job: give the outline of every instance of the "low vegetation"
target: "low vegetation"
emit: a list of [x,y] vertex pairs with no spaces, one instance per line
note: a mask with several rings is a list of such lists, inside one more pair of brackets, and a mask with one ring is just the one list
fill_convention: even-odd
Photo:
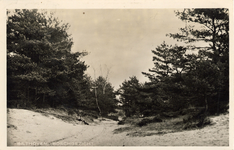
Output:
[[123,132],[130,132],[126,135],[133,136],[148,136],[160,134],[165,134],[169,133],[180,132],[185,130],[189,130],[200,129],[208,125],[212,125],[213,123],[209,117],[208,115],[204,115],[203,111],[205,110],[200,108],[201,109],[197,109],[198,111],[193,112],[190,108],[190,113],[189,113],[182,115],[181,114],[177,112],[173,114],[173,112],[171,112],[166,115],[164,114],[160,115],[141,118],[137,117],[128,117],[118,122],[119,125],[124,125],[126,126],[122,127],[119,128],[114,131],[115,134]]
[[80,124],[89,125],[90,123],[94,123],[94,120],[99,118],[98,117],[95,112],[93,113],[84,111],[73,109],[69,109],[67,110],[63,108],[64,109],[45,108],[47,109],[33,109],[32,111],[38,112],[45,116],[49,117],[49,116],[57,118],[69,123],[76,124]]
[[146,125],[150,123],[158,122],[162,122],[162,119],[158,118],[159,117],[155,117],[151,119],[142,119],[137,125],[141,127],[142,126]]

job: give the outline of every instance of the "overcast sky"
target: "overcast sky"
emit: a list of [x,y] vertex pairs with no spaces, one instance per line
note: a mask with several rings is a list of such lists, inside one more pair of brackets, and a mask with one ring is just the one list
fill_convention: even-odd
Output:
[[63,10],[52,10],[55,12],[55,16],[64,22],[70,24],[71,26],[68,32],[72,35],[74,44],[72,48],[73,53],[74,52],[86,50],[89,54],[82,59],[90,66],[86,73],[90,75],[94,79],[94,74],[93,67],[96,71],[96,76],[102,75],[105,76],[108,68],[110,68],[109,80],[116,89],[119,87],[124,80],[128,80],[132,76],[136,76],[142,82],[149,80],[140,72],[146,72],[153,67],[152,57],[153,57],[152,51],[164,41],[169,44],[174,44],[176,41],[166,36],[167,33],[175,33],[179,32],[179,28],[184,27],[185,23],[180,20],[176,17],[173,9],[95,9],[88,9],[84,10],[78,9],[65,9]]

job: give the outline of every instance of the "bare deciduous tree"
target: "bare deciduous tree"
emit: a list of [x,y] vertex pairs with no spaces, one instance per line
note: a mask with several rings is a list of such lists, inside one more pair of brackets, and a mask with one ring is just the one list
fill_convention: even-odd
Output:
[[[101,115],[101,110],[98,103],[97,94],[97,88],[98,88],[96,84],[93,88],[94,88],[95,92],[96,104],[98,108],[99,112],[100,117]],[[96,76],[95,69],[93,67],[94,73],[94,80],[96,80]]]

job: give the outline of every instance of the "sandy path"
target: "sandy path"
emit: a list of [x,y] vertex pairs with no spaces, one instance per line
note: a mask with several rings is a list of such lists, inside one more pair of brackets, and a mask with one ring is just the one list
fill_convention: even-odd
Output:
[[[63,122],[59,119],[48,117],[43,116],[39,113],[23,110],[11,109],[8,118],[8,125],[14,125],[14,127],[8,128],[8,145],[27,145],[32,146],[33,144],[37,146],[43,145],[64,146],[132,146],[228,146],[229,144],[228,115],[222,115],[217,118],[213,118],[213,120],[216,124],[202,129],[172,133],[161,135],[155,135],[143,137],[130,137],[126,135],[129,133],[125,132],[114,134],[113,131],[118,128],[123,127],[123,125],[119,126],[116,121],[109,120],[103,121],[96,125],[75,125]],[[18,129],[14,129],[15,126]]]
[[[207,126],[206,128],[188,131],[167,134],[161,135],[155,135],[143,137],[131,137],[127,136],[127,132],[117,134],[113,134],[113,130],[124,126],[118,126],[115,121],[103,121],[102,124],[96,127],[92,127],[83,132],[83,135],[86,135],[87,138],[80,137],[82,140],[84,146],[86,144],[96,146],[229,146],[229,132],[228,119],[228,115],[222,115],[218,117],[211,118],[216,124],[212,126]],[[80,138],[71,137],[71,138],[64,140],[64,142],[75,141]]]

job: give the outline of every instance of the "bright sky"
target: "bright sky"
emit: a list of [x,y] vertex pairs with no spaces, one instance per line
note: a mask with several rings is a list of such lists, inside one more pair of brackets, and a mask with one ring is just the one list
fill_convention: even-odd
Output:
[[71,26],[68,32],[72,35],[74,44],[72,48],[73,52],[86,50],[89,54],[82,59],[90,66],[86,73],[90,75],[94,79],[94,72],[93,67],[96,71],[96,77],[100,75],[106,76],[107,68],[110,68],[109,80],[116,89],[118,89],[122,82],[132,76],[136,76],[142,82],[149,80],[140,72],[148,72],[148,69],[153,67],[152,57],[153,57],[152,51],[164,41],[169,44],[174,44],[176,41],[166,36],[167,33],[175,33],[179,32],[179,28],[184,27],[185,23],[178,19],[175,15],[174,10],[170,9],[88,9],[84,10],[78,9],[67,9],[61,10],[58,9],[53,11],[58,18],[64,22],[70,24]]

